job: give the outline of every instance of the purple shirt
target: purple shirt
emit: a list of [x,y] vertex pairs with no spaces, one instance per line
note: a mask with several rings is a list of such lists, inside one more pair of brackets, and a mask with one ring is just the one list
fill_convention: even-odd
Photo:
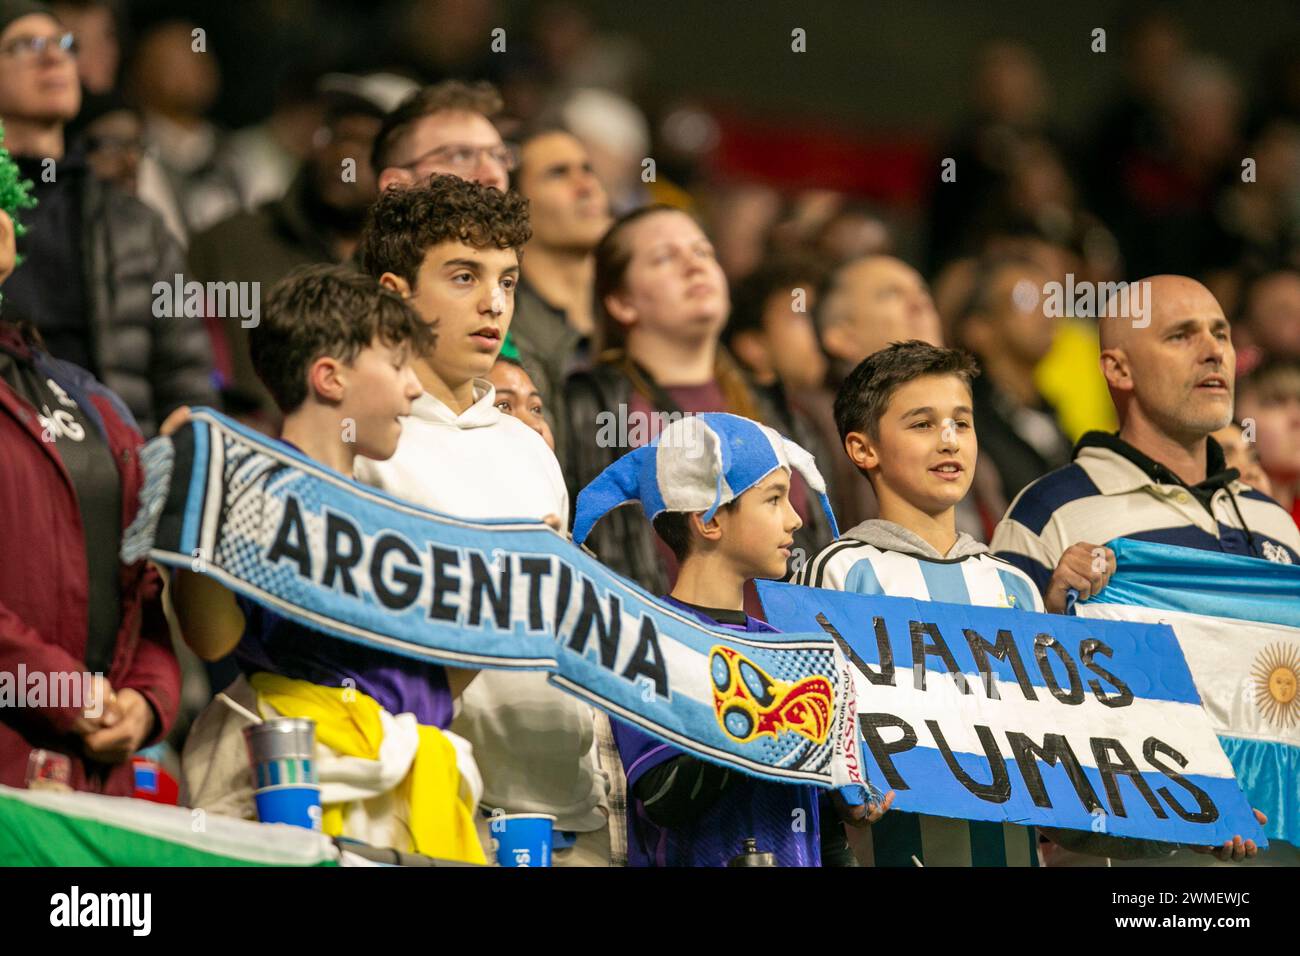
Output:
[[351,687],[375,699],[390,714],[413,713],[419,724],[446,730],[452,720],[452,701],[445,668],[334,638],[283,616],[237,594],[236,600],[246,620],[245,633],[233,654],[244,675],[265,671],[327,687]]
[[[820,848],[817,789],[809,785],[776,783],[735,772],[722,796],[687,825],[663,828],[650,820],[632,790],[638,780],[649,770],[685,753],[625,722],[611,718],[612,730],[628,780],[628,866],[681,866],[722,867],[742,852],[746,837],[755,837],[759,851],[774,853],[781,867],[820,867]],[[704,625],[746,632],[776,633],[776,628],[747,615],[743,625],[718,621],[698,609],[666,596],[663,601],[699,619]],[[803,827],[794,825],[802,817]]]
[[[419,724],[446,730],[453,717],[453,702],[444,667],[338,639],[285,617],[238,594],[235,598],[246,620],[245,632],[233,655],[244,675],[264,671],[329,687],[351,687],[371,697],[391,714],[412,713]],[[290,442],[282,442],[298,451]]]

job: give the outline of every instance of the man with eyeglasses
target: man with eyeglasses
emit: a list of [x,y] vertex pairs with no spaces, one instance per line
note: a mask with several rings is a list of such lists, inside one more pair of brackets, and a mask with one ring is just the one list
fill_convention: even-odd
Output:
[[27,231],[17,244],[25,259],[5,286],[4,312],[10,322],[28,321],[40,331],[51,354],[87,369],[124,400],[145,436],[151,436],[169,412],[182,405],[210,404],[215,398],[211,380],[210,341],[199,318],[160,318],[153,315],[153,285],[183,271],[183,254],[159,217],[145,205],[89,170],[80,149],[65,147],[65,127],[81,107],[74,37],[44,4],[25,0],[0,0],[0,119],[4,126],[4,141],[24,176],[32,181],[38,205],[23,215]]
[[434,174],[451,175],[504,191],[509,188],[509,175],[517,163],[514,149],[504,142],[492,120],[504,107],[499,93],[487,82],[471,84],[451,79],[414,93],[387,116],[374,142],[372,160],[381,192],[395,185],[409,185],[427,180]]
[[[316,93],[324,108],[324,118],[312,140],[311,151],[283,197],[246,212],[240,212],[193,237],[188,256],[192,277],[202,282],[259,282],[263,292],[297,266],[310,263],[343,262],[353,256],[369,208],[379,194],[370,159],[371,148],[385,113],[416,89],[414,82],[389,74],[327,74],[316,84]],[[279,418],[273,400],[253,370],[248,347],[248,332],[239,321],[222,321],[219,328],[227,350],[220,365],[225,410],[256,426],[273,426]]]

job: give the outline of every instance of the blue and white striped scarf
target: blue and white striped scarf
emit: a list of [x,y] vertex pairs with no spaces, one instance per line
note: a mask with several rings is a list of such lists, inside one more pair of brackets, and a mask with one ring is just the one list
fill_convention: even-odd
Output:
[[140,512],[126,535],[121,556],[127,563],[144,558],[206,574],[237,593],[334,638],[442,665],[545,670],[554,685],[705,759],[773,780],[831,787],[861,783],[859,739],[849,666],[826,634],[745,634],[710,630],[622,578],[544,524],[530,520],[466,520],[428,511],[356,482],[209,409],[196,409],[191,422],[172,436],[155,439],[141,452],[147,474]]

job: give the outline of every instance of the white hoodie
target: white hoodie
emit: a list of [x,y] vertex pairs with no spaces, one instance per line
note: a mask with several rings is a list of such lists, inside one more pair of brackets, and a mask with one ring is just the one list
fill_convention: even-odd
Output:
[[495,391],[487,380],[474,380],[474,404],[459,415],[427,392],[413,402],[410,416],[401,420],[403,428],[396,453],[386,462],[357,457],[354,468],[355,479],[432,510],[466,518],[543,518],[553,513],[568,521],[568,495],[558,462],[542,438],[525,424],[495,408]]
[[[383,462],[357,457],[353,473],[358,480],[432,510],[467,518],[543,518],[554,513],[567,523],[569,511],[568,496],[558,462],[544,440],[525,424],[495,408],[495,391],[487,380],[474,380],[474,404],[460,415],[426,392],[413,403],[394,456]],[[604,827],[608,817],[599,809],[606,801],[608,783],[595,765],[593,712],[589,706],[549,685],[541,672],[509,672],[482,670],[462,696],[454,730],[472,743],[483,781],[482,806],[511,812],[541,812],[555,814],[558,829],[586,832]]]

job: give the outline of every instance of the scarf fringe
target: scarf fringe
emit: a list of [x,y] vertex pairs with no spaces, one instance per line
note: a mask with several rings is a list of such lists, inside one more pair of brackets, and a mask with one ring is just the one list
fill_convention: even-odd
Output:
[[160,436],[147,443],[140,452],[140,460],[145,476],[139,497],[139,508],[135,518],[124,534],[120,555],[123,562],[129,565],[147,557],[154,544],[159,523],[167,497],[173,471],[175,453],[171,438]]

